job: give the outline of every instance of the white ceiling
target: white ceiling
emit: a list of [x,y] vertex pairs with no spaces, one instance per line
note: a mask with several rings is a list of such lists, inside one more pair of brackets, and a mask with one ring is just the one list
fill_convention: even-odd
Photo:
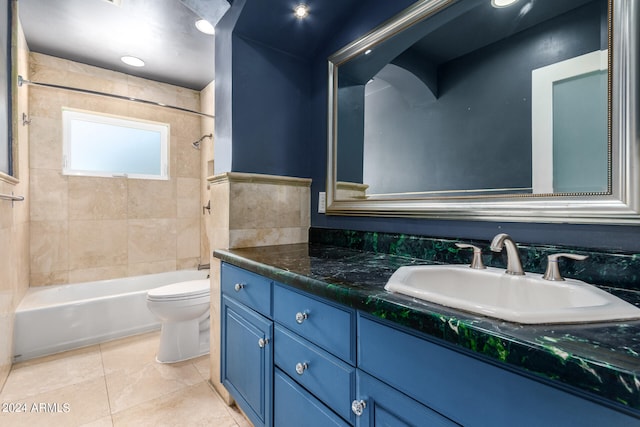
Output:
[[[19,16],[30,51],[41,53],[196,90],[201,90],[214,79],[214,37],[199,32],[193,24],[200,17],[178,0],[117,0],[121,5],[112,4],[110,0],[18,0]],[[137,68],[126,65],[119,60],[124,55],[136,56],[145,61],[146,67]]]

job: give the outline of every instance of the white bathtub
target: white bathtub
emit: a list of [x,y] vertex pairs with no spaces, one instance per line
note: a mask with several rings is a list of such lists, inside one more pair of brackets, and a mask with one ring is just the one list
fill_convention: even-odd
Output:
[[150,289],[169,284],[185,281],[206,278],[210,270],[199,270],[194,269],[82,283],[30,288],[16,309],[14,329],[14,361],[18,362],[41,356],[159,329],[161,323],[148,309],[146,303],[146,293]]

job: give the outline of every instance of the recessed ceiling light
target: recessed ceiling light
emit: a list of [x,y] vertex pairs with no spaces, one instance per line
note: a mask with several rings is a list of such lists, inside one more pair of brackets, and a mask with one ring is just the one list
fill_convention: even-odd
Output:
[[300,4],[296,5],[294,9],[294,14],[298,19],[302,19],[306,18],[309,14],[309,7],[305,4]]
[[491,3],[493,7],[497,8],[501,8],[510,6],[518,1],[519,0],[491,0]]
[[130,56],[123,56],[122,58],[121,56],[121,61],[128,65],[136,67],[142,67],[145,65],[144,61],[136,57]]
[[195,22],[195,24],[196,28],[203,33],[210,35],[214,35],[215,31],[215,30],[212,24],[208,21],[204,19],[201,19]]

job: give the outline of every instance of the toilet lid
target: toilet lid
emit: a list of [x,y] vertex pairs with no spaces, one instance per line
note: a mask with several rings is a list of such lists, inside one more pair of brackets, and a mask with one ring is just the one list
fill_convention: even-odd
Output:
[[149,290],[147,294],[148,299],[153,300],[166,300],[187,299],[196,298],[210,295],[210,283],[209,279],[200,279],[176,283]]

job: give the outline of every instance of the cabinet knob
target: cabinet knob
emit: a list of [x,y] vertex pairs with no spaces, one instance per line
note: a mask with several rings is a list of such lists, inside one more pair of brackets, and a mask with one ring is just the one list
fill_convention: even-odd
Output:
[[258,341],[258,345],[260,348],[264,348],[269,342],[269,339],[265,338],[260,338]]
[[234,289],[237,293],[238,292],[245,287],[245,285],[241,283],[236,283],[234,287]]
[[356,416],[360,416],[363,414],[364,410],[366,407],[366,402],[363,400],[354,400],[352,403],[351,407],[352,411]]
[[299,312],[295,314],[295,319],[298,324],[302,324],[308,317],[308,313],[306,312]]
[[305,362],[301,363],[297,363],[295,367],[296,373],[300,375],[302,375],[308,368],[308,364]]

